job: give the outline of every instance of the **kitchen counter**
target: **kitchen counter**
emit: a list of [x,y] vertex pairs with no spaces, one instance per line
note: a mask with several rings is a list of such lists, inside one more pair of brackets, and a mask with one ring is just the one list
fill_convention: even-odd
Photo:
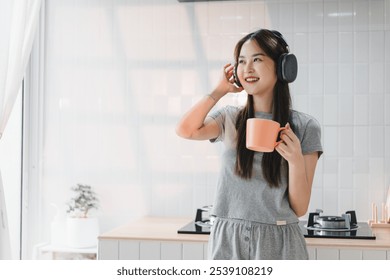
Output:
[[177,218],[155,217],[147,216],[139,220],[112,230],[99,236],[99,239],[111,239],[144,240],[172,241],[189,242],[208,242],[208,235],[202,234],[178,234],[177,230],[190,222],[194,218]]
[[[207,258],[207,246],[209,234],[178,234],[177,230],[191,222],[194,218],[155,217],[148,216],[128,224],[124,225],[102,234],[98,237],[99,241],[99,259],[203,259]],[[305,238],[307,245],[310,259],[390,259],[390,228],[372,228],[373,232],[376,236],[376,240],[352,239],[314,238]]]
[[[99,239],[115,239],[138,240],[148,240],[192,242],[207,242],[209,236],[206,234],[178,234],[177,230],[190,222],[194,218],[178,218],[156,217],[147,216],[139,220],[112,230],[99,236]],[[390,250],[390,228],[372,228],[373,231],[376,236],[376,240],[348,239],[318,238],[305,238],[306,242],[308,246],[323,247],[342,247],[365,248],[380,248]]]

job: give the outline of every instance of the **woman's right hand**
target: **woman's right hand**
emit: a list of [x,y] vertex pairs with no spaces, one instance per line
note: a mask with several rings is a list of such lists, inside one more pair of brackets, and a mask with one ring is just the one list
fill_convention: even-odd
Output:
[[222,75],[213,95],[215,94],[219,95],[215,97],[219,98],[218,99],[230,92],[237,93],[235,92],[240,92],[244,89],[241,87],[237,87],[234,82],[234,74],[233,76],[234,66],[230,62],[223,67],[223,70]]

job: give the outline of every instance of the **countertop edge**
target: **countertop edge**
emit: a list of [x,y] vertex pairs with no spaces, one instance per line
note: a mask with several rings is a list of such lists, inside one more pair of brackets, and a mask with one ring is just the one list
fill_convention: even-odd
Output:
[[[192,221],[194,218],[186,217],[163,217],[147,216],[130,223],[116,228],[112,230],[102,234],[97,238],[100,240],[128,240],[134,241],[138,240],[153,241],[180,242],[195,242],[208,243],[208,234],[178,234],[177,230]],[[355,239],[314,238],[305,238],[308,247],[331,247],[361,249],[378,249],[390,250],[390,229],[379,229],[373,228],[377,239],[373,240]]]

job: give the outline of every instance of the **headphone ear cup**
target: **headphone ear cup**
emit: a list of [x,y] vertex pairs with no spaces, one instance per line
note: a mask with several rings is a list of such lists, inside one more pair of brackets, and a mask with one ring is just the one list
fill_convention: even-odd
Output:
[[238,78],[237,71],[237,66],[239,65],[235,64],[233,74],[234,79],[234,83],[239,87],[242,87],[242,84],[240,82]]
[[298,65],[297,60],[295,55],[290,53],[284,53],[279,57],[277,69],[277,73],[278,79],[279,79],[285,82],[290,83],[294,81],[296,79],[298,71]]

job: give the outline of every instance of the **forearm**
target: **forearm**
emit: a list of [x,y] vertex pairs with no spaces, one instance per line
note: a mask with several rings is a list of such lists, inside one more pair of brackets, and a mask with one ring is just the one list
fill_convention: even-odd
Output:
[[180,136],[186,138],[190,138],[193,133],[199,130],[204,124],[205,120],[207,116],[210,111],[218,101],[224,94],[217,89],[212,91],[210,95],[206,95],[191,108],[182,118],[179,122],[176,128],[176,133]]
[[311,184],[309,182],[306,170],[305,163],[303,156],[293,165],[289,165],[289,201],[291,207],[298,217],[303,216],[307,211],[308,206],[310,201],[311,191]]
[[291,129],[289,124],[287,124],[286,129],[281,134],[281,138],[283,142],[276,146],[276,149],[283,158],[288,161],[289,169],[289,181],[288,196],[291,207],[298,217],[303,216],[307,211],[310,200],[312,184],[315,170],[319,155],[317,151],[312,153],[303,155],[302,152],[300,141]]

